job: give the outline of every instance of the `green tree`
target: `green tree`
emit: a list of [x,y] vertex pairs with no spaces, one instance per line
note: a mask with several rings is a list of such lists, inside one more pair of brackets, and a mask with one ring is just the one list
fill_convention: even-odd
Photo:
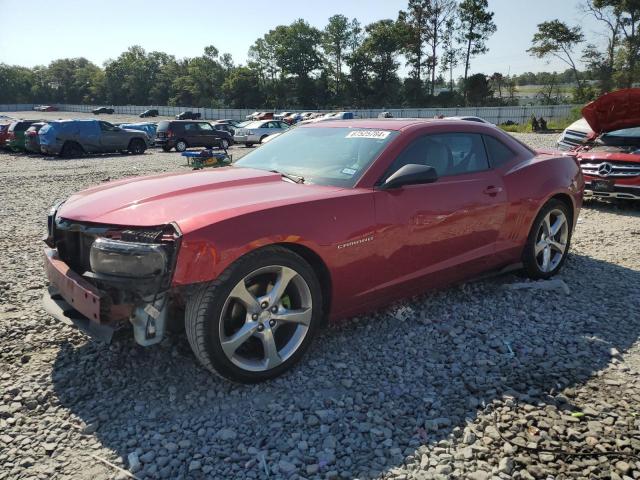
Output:
[[455,30],[455,18],[451,17],[445,24],[442,46],[443,49],[441,67],[441,72],[448,72],[449,76],[449,86],[450,92],[453,92],[454,85],[453,76],[453,70],[458,66],[460,59],[460,49],[458,48],[454,34]]
[[430,89],[430,93],[433,97],[436,81],[436,71],[438,64],[438,48],[446,42],[448,42],[448,34],[446,33],[454,21],[456,12],[456,4],[454,0],[429,0],[427,7],[427,27],[426,42],[430,49],[430,55],[428,59],[431,76]]
[[620,85],[629,89],[640,76],[638,69],[640,61],[640,0],[593,0],[593,6],[597,9],[608,10],[609,14],[619,19],[620,23],[621,34],[623,39],[624,51],[620,52],[619,56],[621,61],[621,65],[617,73],[618,80]]
[[493,94],[489,81],[486,75],[480,73],[469,76],[465,82],[465,90],[467,93],[467,100],[471,105],[478,106],[484,106],[491,102]]
[[374,94],[370,99],[373,103],[384,104],[397,103],[399,99],[399,79],[397,75],[399,64],[396,60],[398,54],[401,50],[402,31],[400,26],[394,20],[381,20],[366,26],[365,30],[367,35],[360,48],[362,54],[368,58],[371,77],[371,87]]
[[350,21],[343,15],[338,14],[329,18],[328,23],[322,33],[322,48],[329,61],[330,71],[333,78],[334,86],[334,94],[338,99],[340,96],[340,85],[342,78],[342,69],[346,58],[349,54],[350,48],[353,44],[353,38],[359,31],[359,27],[357,21]]
[[225,80],[222,86],[222,93],[224,98],[225,104],[233,108],[242,108],[253,107],[257,108],[263,105],[265,99],[262,92],[259,75],[256,71],[246,67],[239,67],[232,70]]
[[478,55],[486,53],[489,50],[485,43],[488,39],[496,30],[496,26],[493,20],[494,13],[488,10],[488,4],[487,0],[464,0],[458,5],[459,33],[458,41],[464,45],[464,63],[465,67],[463,81],[465,102],[467,98],[467,92],[466,87],[471,58]]
[[526,51],[538,58],[547,58],[551,56],[558,58],[569,66],[574,75],[574,79],[577,85],[577,98],[579,101],[583,100],[584,92],[584,83],[580,76],[575,62],[573,58],[573,49],[584,41],[584,37],[579,26],[570,27],[565,23],[557,19],[545,22],[538,25],[538,30],[534,35],[532,39],[532,46]]
[[428,9],[432,0],[409,0],[408,6],[406,11],[400,11],[398,18],[398,31],[401,38],[402,51],[407,59],[407,66],[412,67],[409,73],[410,78],[405,81],[405,96],[410,105],[417,105],[421,103],[423,99],[423,89],[422,72],[427,63],[425,51],[425,44],[428,33]]

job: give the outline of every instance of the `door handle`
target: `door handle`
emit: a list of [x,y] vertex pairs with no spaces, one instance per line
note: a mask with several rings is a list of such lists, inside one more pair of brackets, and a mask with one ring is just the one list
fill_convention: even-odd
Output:
[[502,192],[503,188],[498,186],[487,186],[483,191],[484,194],[494,197],[495,196],[499,193]]

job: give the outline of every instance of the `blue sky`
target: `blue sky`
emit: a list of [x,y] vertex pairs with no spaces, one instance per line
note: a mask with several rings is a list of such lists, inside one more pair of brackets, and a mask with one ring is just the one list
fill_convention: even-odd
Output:
[[[45,64],[56,58],[83,56],[98,64],[117,56],[130,45],[138,44],[148,50],[160,50],[180,57],[200,55],[206,45],[214,44],[222,53],[231,53],[236,63],[245,62],[248,49],[254,41],[276,25],[289,23],[298,18],[303,18],[316,27],[322,28],[331,14],[342,13],[350,18],[357,17],[363,25],[384,18],[396,18],[398,10],[406,7],[407,0],[259,0],[224,1],[214,0],[129,0],[91,1],[69,0],[44,1],[0,0],[0,62],[30,66]],[[578,11],[579,0],[489,0],[498,29],[488,44],[490,52],[471,61],[472,72],[521,73],[525,71],[564,70],[565,66],[558,61],[546,62],[531,57],[525,52],[538,23],[555,18],[582,26],[589,41],[601,41],[597,34],[599,24]]]

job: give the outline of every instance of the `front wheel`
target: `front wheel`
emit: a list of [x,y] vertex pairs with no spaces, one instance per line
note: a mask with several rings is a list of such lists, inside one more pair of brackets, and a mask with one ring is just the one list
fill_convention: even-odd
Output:
[[571,237],[570,211],[565,203],[554,199],[545,204],[535,220],[529,234],[523,255],[523,265],[528,276],[533,279],[546,279],[556,274],[564,264],[569,249]]
[[322,315],[322,295],[319,283],[310,265],[300,256],[284,248],[278,247],[267,247],[246,255],[235,262],[215,281],[204,287],[187,302],[185,324],[188,340],[198,360],[211,371],[231,380],[246,383],[260,382],[280,375],[297,363],[308,347],[321,321]]

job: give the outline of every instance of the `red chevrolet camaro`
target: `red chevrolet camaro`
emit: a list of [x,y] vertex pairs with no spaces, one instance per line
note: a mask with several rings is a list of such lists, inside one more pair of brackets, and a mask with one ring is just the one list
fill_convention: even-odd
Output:
[[485,272],[520,266],[532,279],[549,278],[563,266],[582,200],[584,182],[575,157],[536,152],[491,125],[462,121],[397,119],[327,121],[295,128],[245,156],[232,166],[212,170],[119,180],[88,189],[51,208],[48,223],[46,270],[51,285],[44,301],[49,313],[107,341],[114,329],[131,322],[136,342],[146,346],[161,341],[169,323],[182,321],[195,355],[205,367],[235,381],[256,382],[279,375],[298,361],[323,323],[369,311],[400,298],[477,276]]

